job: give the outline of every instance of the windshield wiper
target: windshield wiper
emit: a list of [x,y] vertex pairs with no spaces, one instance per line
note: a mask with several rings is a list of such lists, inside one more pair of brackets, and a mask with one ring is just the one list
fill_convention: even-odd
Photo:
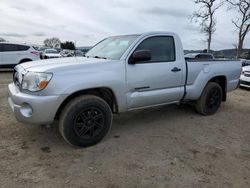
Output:
[[94,56],[89,56],[83,55],[83,57],[92,58],[104,59],[108,59],[106,57]]
[[95,56],[92,58],[104,59],[108,59],[106,57]]

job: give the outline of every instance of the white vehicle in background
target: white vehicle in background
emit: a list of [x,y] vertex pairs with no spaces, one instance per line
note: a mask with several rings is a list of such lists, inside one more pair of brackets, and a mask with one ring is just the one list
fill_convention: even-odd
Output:
[[250,60],[244,59],[240,59],[242,63],[242,67],[247,66],[249,66],[250,64]]
[[246,66],[242,68],[242,71],[240,79],[240,86],[243,87],[250,88],[250,66]]
[[0,68],[12,68],[16,65],[22,63],[30,61],[39,60],[40,60],[40,54],[34,47],[30,45],[13,43],[7,42],[0,42]]
[[63,49],[60,53],[62,57],[71,57],[75,56],[74,51],[72,50],[67,49]]
[[55,49],[51,48],[49,49],[45,49],[43,53],[41,55],[42,60],[43,59],[58,58],[62,57],[61,54]]

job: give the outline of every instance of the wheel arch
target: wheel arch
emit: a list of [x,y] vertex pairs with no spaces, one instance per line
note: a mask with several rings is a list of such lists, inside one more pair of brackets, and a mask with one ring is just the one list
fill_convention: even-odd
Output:
[[18,64],[20,64],[26,62],[32,61],[32,59],[28,58],[24,58],[20,60]]
[[55,119],[56,117],[57,119],[60,115],[65,106],[73,99],[80,96],[85,95],[92,95],[97,96],[101,98],[107,102],[111,109],[113,113],[117,113],[119,112],[118,108],[118,104],[114,93],[112,90],[112,89],[105,87],[101,87],[99,88],[95,88],[80,90],[73,93],[66,98],[59,107],[56,113]]

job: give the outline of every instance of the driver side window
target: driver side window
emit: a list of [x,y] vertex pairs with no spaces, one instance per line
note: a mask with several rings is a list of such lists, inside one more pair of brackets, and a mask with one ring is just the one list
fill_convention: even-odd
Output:
[[168,62],[175,61],[175,48],[174,41],[173,37],[169,36],[158,36],[154,37],[151,37],[144,40],[136,49],[136,51],[139,50],[149,50],[151,54],[151,60],[149,61],[141,62],[144,63],[151,63],[164,62]]

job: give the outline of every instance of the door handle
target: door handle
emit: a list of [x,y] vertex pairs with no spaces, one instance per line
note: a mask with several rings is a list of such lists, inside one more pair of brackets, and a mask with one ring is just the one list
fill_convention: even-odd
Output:
[[175,67],[170,71],[175,72],[181,71],[181,69],[177,67]]

